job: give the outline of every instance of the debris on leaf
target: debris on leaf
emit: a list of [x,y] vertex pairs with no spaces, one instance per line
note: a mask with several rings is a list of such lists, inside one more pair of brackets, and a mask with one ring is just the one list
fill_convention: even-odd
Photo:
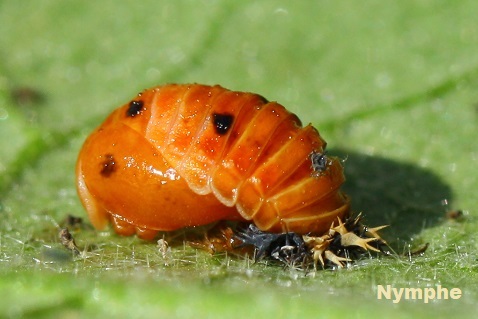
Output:
[[190,246],[200,249],[205,250],[212,254],[219,252],[228,251],[232,251],[237,245],[237,240],[235,237],[235,233],[233,229],[228,223],[218,223],[213,227],[209,229],[197,232],[191,232],[186,235],[186,239]]
[[69,231],[68,228],[62,228],[59,233],[59,237],[62,244],[65,247],[76,255],[80,255],[80,251],[77,246],[73,237]]
[[168,267],[172,260],[172,256],[171,249],[169,246],[168,242],[163,238],[157,241],[158,250],[162,257],[164,261],[164,265]]
[[77,229],[84,227],[84,222],[83,218],[68,214],[63,221],[60,222],[60,226],[61,225],[66,228],[70,228]]
[[425,243],[425,244],[418,248],[413,251],[410,251],[410,250],[404,254],[405,256],[410,257],[423,256],[424,252],[425,253],[429,246],[429,243]]
[[462,210],[450,210],[446,212],[446,218],[449,220],[462,220],[464,216],[464,214]]

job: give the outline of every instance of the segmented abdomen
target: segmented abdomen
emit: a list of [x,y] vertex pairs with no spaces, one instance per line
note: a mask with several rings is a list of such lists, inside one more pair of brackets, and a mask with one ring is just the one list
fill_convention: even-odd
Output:
[[145,123],[130,121],[130,126],[139,131],[152,143],[187,182],[192,191],[202,195],[213,193],[220,202],[227,206],[235,206],[243,218],[253,221],[262,230],[276,231],[294,231],[299,233],[320,232],[326,230],[337,216],[342,216],[348,212],[350,200],[338,190],[344,179],[341,163],[335,158],[330,156],[323,172],[315,174],[311,166],[310,155],[314,151],[322,155],[326,144],[312,125],[302,127],[300,120],[278,103],[268,101],[256,94],[230,91],[219,86],[192,85],[165,85],[142,92],[138,98],[143,104],[144,115],[151,117]]

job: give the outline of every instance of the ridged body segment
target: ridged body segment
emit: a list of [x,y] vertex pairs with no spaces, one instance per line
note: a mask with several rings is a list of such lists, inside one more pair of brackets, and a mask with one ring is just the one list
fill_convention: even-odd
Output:
[[[349,200],[339,189],[344,180],[342,166],[336,158],[328,157],[325,170],[315,175],[309,158],[312,151],[323,155],[326,143],[311,125],[302,127],[300,120],[278,103],[268,101],[256,94],[230,91],[219,86],[189,85],[176,85],[172,84],[145,90],[129,103],[114,111],[88,139],[80,153],[77,168],[79,194],[90,215],[99,215],[97,226],[102,227],[109,214],[140,229],[167,230],[209,223],[221,219],[252,220],[261,230],[274,232],[291,231],[299,233],[320,233],[327,229],[336,217],[343,217],[349,210]],[[103,163],[108,153],[110,162],[116,159],[121,170],[112,175],[123,174],[127,182],[119,180],[111,182],[115,177],[98,174],[98,162]],[[120,192],[128,192],[133,185],[139,191],[133,195],[145,203],[140,211],[124,202]],[[116,199],[121,204],[113,205],[106,194],[100,194],[104,187],[117,188]],[[159,174],[163,179],[168,170],[174,173],[174,178],[167,177],[162,187],[143,189],[145,185],[160,183]],[[164,201],[163,191],[175,198],[173,202]],[[177,186],[173,193],[165,189],[173,184]],[[141,169],[148,171],[140,181]],[[137,155],[147,149],[148,156]],[[179,206],[182,197],[188,204]],[[156,162],[162,163],[155,169]],[[126,205],[131,212],[125,212]],[[138,104],[143,108],[137,111]],[[151,216],[157,219],[153,223]]]

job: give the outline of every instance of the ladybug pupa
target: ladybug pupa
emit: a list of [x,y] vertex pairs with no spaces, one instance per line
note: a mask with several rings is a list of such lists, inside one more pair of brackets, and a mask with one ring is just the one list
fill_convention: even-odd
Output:
[[303,235],[320,236],[330,231],[332,225],[349,214],[349,198],[339,189],[344,181],[343,169],[339,159],[325,154],[326,143],[312,125],[303,126],[298,118],[276,102],[270,102],[258,94],[231,91],[221,87],[195,84],[185,85],[170,84],[147,89],[113,112],[86,140],[80,152],[76,168],[78,193],[93,225],[102,230],[110,221],[117,233],[123,235],[137,234],[142,239],[153,239],[159,231],[171,231],[186,227],[204,225],[223,220],[252,222],[261,231],[275,233],[292,232]]

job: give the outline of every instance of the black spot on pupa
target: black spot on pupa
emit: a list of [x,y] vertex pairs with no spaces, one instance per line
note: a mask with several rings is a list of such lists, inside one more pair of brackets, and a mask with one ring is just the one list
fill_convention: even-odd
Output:
[[144,104],[145,103],[141,100],[134,100],[129,103],[129,107],[126,113],[128,117],[134,117],[142,112]]
[[112,154],[108,154],[104,155],[105,159],[104,160],[101,164],[101,169],[100,174],[104,177],[108,177],[113,173],[115,172],[116,168],[116,164],[114,158]]
[[234,119],[233,115],[229,114],[222,114],[214,113],[213,116],[213,120],[215,128],[216,133],[220,135],[222,135],[226,134],[229,129],[230,129]]

